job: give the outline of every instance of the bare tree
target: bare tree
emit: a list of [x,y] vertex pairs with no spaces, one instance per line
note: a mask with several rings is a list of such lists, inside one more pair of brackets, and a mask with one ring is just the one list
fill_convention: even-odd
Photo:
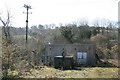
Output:
[[10,26],[9,28],[10,20],[10,14],[8,10],[7,13],[7,18],[5,22],[1,17],[0,15],[0,20],[2,23],[3,24],[2,29],[3,39],[5,36],[5,41],[6,39],[9,44],[11,42],[10,37]]
[[87,26],[88,24],[88,20],[85,18],[81,18],[83,19],[79,19],[76,24],[79,26]]
[[94,20],[93,25],[96,27],[100,27],[100,23],[99,19],[95,19],[97,20]]
[[8,10],[7,13],[7,19],[5,20],[4,21],[0,15],[0,20],[2,23],[3,24],[2,29],[2,46],[3,50],[2,48],[3,56],[2,58],[3,62],[2,64],[4,65],[2,65],[4,69],[3,74],[4,72],[3,76],[7,76],[8,71],[10,62],[10,55],[11,51],[10,53],[11,49],[11,45],[10,32],[10,26],[9,28],[10,20],[10,14]]

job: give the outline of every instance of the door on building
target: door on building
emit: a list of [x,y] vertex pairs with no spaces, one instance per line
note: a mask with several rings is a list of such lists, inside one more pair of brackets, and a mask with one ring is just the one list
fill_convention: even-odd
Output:
[[77,57],[77,63],[82,64],[86,64],[87,62],[87,52],[77,52],[76,59]]

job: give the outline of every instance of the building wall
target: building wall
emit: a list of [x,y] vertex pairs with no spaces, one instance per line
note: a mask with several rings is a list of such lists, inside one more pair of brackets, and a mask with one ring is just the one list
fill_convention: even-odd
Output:
[[[50,63],[55,64],[53,63],[54,57],[55,56],[62,56],[62,52],[65,51],[67,57],[68,56],[73,56],[75,61],[76,61],[76,56],[77,52],[87,52],[87,61],[86,65],[93,66],[94,66],[96,62],[95,53],[95,45],[91,44],[49,44],[51,45],[46,45],[45,56],[49,56],[48,57],[48,60],[47,57],[46,57],[45,62],[46,64],[49,63],[50,60],[52,60],[52,62]],[[50,59],[49,58],[50,56]]]

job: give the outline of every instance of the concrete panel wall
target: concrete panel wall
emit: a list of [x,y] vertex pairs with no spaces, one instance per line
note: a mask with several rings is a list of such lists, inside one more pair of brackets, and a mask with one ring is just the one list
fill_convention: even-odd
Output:
[[[53,60],[54,56],[62,56],[62,52],[65,51],[67,57],[68,56],[73,56],[75,61],[76,59],[76,53],[79,52],[87,52],[87,63],[86,64],[90,66],[94,66],[96,62],[95,53],[95,45],[91,44],[53,44],[49,45],[46,45],[46,49],[45,56],[51,56]],[[47,62],[50,60],[46,60]]]

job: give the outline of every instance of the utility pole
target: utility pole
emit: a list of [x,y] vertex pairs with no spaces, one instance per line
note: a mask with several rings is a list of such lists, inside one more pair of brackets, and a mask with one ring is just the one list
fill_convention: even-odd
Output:
[[26,22],[26,45],[28,42],[28,13],[29,15],[28,10],[31,9],[32,9],[30,5],[28,5],[24,4],[24,8],[25,7],[27,11],[26,15],[27,13]]
[[[29,60],[30,59],[30,55],[28,54],[28,47],[27,44],[28,44],[28,14],[29,14],[28,10],[31,9],[31,6],[29,5],[24,4],[24,8],[26,8],[27,12],[25,12],[27,14],[27,16],[26,16],[26,43],[25,46],[26,46],[26,52],[25,52],[27,54],[28,57],[27,57],[28,59],[27,59],[28,60],[28,65],[30,67],[30,60]],[[23,13],[24,13],[24,12]]]

